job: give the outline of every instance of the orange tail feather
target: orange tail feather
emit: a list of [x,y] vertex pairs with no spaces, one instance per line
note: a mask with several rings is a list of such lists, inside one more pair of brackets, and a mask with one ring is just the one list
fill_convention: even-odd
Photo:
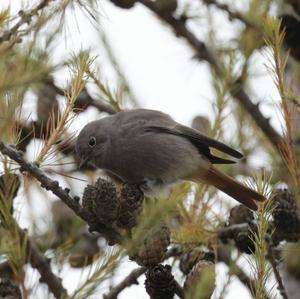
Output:
[[214,186],[225,193],[244,205],[253,210],[257,210],[257,206],[255,201],[263,201],[267,199],[264,196],[246,186],[215,168],[215,167],[211,166],[207,173],[199,175],[197,178],[198,181],[201,181]]

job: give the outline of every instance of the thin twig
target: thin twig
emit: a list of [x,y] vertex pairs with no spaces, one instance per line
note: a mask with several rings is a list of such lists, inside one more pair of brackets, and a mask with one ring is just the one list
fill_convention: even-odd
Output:
[[51,191],[57,196],[70,208],[79,216],[82,217],[82,211],[81,207],[77,201],[72,197],[68,193],[68,192],[60,187],[58,182],[51,179],[47,177],[44,173],[36,164],[27,162],[23,156],[23,152],[18,151],[11,146],[7,145],[0,141],[0,152],[5,155],[6,155],[18,163],[21,167],[21,171],[26,171],[28,172],[39,181],[41,182],[41,186],[46,189]]
[[236,11],[232,11],[230,7],[226,4],[220,3],[214,0],[202,0],[203,2],[204,3],[209,6],[209,5],[213,5],[217,8],[226,12],[231,20],[238,20],[246,25],[250,27],[256,27],[258,26],[246,19],[246,17],[241,13]]
[[57,299],[63,298],[63,296],[67,295],[67,291],[63,286],[60,278],[58,277],[52,272],[51,267],[49,262],[42,253],[40,253],[33,241],[30,239],[25,231],[19,228],[19,233],[23,241],[25,238],[26,240],[27,249],[29,257],[29,261],[32,267],[38,270],[41,276],[40,281],[45,283],[48,285],[49,289]]
[[182,286],[180,286],[178,282],[175,280],[175,285],[176,283],[175,289],[175,293],[179,298],[183,299],[184,297],[184,292]]
[[[171,26],[175,32],[177,36],[183,37],[197,53],[197,57],[201,60],[207,61],[213,69],[217,76],[221,78],[223,77],[223,72],[217,60],[210,49],[206,45],[206,44],[198,39],[187,27],[184,21],[175,17],[170,14],[166,14],[159,10],[155,3],[150,0],[137,0],[141,3],[155,13],[159,17]],[[255,122],[258,127],[262,130],[265,135],[274,146],[280,152],[283,139],[281,135],[274,129],[270,123],[269,119],[264,117],[259,108],[258,105],[254,104],[243,88],[243,87],[238,88],[240,89],[233,88],[230,90],[231,94],[242,106],[251,116]]]
[[[78,202],[80,198],[75,196],[73,197],[69,195],[69,188],[64,189],[59,185],[58,181],[55,181],[46,176],[44,172],[34,163],[27,162],[23,156],[23,152],[17,150],[11,146],[7,145],[0,141],[0,152],[4,155],[9,157],[20,165],[20,171],[26,171],[34,177],[41,183],[41,187],[49,190],[64,202],[67,206],[73,210],[75,214],[81,218],[90,225],[90,218],[87,214],[82,208]],[[113,240],[114,243],[122,241],[120,235],[112,228],[103,228],[99,226],[93,228],[93,230],[99,232],[101,235],[109,240]]]
[[147,269],[146,267],[141,267],[136,269],[135,269],[123,280],[118,284],[111,289],[107,294],[103,295],[103,299],[116,299],[119,294],[120,293],[126,288],[134,284],[138,284],[137,279],[148,270]]
[[280,274],[278,268],[278,264],[274,256],[272,239],[270,235],[266,235],[265,239],[267,246],[267,257],[272,267],[276,280],[278,285],[278,289],[281,295],[284,299],[288,299],[288,298],[283,282]]
[[19,12],[20,20],[10,29],[4,32],[2,36],[0,36],[0,43],[4,42],[5,41],[9,41],[12,37],[12,36],[16,34],[20,28],[22,26],[31,22],[33,16],[36,16],[40,10],[44,9],[52,0],[42,0],[38,5],[30,10],[26,11],[27,12],[21,11]]
[[[133,284],[137,284],[137,279],[147,271],[147,267],[141,267],[136,269],[135,269],[126,277],[118,284],[112,288],[111,289],[107,294],[103,296],[103,299],[114,299],[126,288],[132,285]],[[167,251],[165,255],[165,259],[167,259],[171,257],[177,256],[181,254],[180,250],[176,247],[173,247]],[[181,287],[177,282],[176,287],[176,293],[180,298],[184,297],[179,295],[181,294],[182,296],[183,292]]]
[[[33,138],[37,138],[41,139],[48,134],[46,126],[44,126],[38,121],[33,122],[29,124],[24,124],[16,121],[15,125],[17,132],[20,132],[20,140],[17,146],[19,149],[24,151],[29,143]],[[77,98],[74,104],[74,111],[82,112],[89,107],[93,107],[97,109],[100,113],[104,112],[110,114],[114,114],[117,112],[111,105],[107,104],[100,100],[93,99],[85,87]],[[64,154],[74,154],[75,150],[73,145],[68,142],[65,142],[65,146],[56,148]],[[53,88],[57,95],[65,96],[68,89],[64,90],[58,87],[52,82],[45,82],[49,87]]]
[[[94,107],[100,112],[105,112],[109,114],[114,114],[117,112],[116,111],[111,105],[107,104],[100,100],[95,100],[89,93],[85,87],[76,100],[74,104],[74,108],[76,109],[85,110],[89,107]],[[55,85],[52,81],[46,84],[49,84],[56,91],[58,95],[65,96],[67,89],[63,90]]]

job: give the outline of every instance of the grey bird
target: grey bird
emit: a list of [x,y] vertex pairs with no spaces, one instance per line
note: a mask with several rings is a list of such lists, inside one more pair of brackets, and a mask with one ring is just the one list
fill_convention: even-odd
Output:
[[253,210],[257,209],[256,201],[264,201],[265,197],[215,168],[212,164],[230,164],[236,162],[215,156],[211,153],[210,147],[239,159],[243,157],[241,153],[218,141],[208,137],[193,129],[178,123],[168,115],[159,111],[143,109],[125,111],[88,123],[81,131],[76,141],[76,151],[80,158],[80,167],[87,163],[91,163],[100,168],[118,177],[121,181],[131,184],[137,184],[146,194],[174,183],[184,180],[209,184],[214,186]]

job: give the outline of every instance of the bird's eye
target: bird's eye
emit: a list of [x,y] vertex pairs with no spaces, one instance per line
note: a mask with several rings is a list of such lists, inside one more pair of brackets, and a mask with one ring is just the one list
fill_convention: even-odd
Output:
[[90,147],[94,147],[96,144],[96,138],[92,136],[91,136],[89,140],[89,143],[88,143]]

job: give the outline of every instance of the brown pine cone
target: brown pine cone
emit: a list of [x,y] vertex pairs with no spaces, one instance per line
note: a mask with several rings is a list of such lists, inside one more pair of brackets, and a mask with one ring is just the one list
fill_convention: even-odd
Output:
[[251,226],[253,227],[248,226],[250,227],[246,230],[235,233],[233,238],[236,246],[240,251],[248,254],[252,254],[255,250],[255,245],[253,241],[254,235],[253,237],[254,232],[255,234],[256,226]]
[[186,275],[190,272],[195,265],[196,264],[201,260],[205,260],[207,261],[214,262],[215,257],[213,252],[211,251],[203,251],[203,250],[199,248],[195,248],[183,254],[182,255],[180,259],[179,267],[182,272]]
[[120,227],[130,229],[137,225],[137,218],[142,211],[143,207],[143,193],[135,186],[129,184],[125,184],[121,190],[120,199],[120,204],[118,216],[118,220],[117,225]]
[[272,238],[275,244],[280,242],[280,241],[284,240],[292,242],[298,241],[300,237],[300,218],[299,211],[295,202],[293,195],[286,189],[280,189],[276,191],[274,198],[274,203],[275,207],[272,213],[274,221],[273,220],[273,225],[275,229]]
[[209,299],[211,296],[215,288],[215,266],[213,262],[205,260],[200,260],[192,269],[186,278],[184,285],[184,292],[187,298],[192,299]]
[[230,240],[234,240],[236,247],[242,252],[249,254],[253,253],[255,249],[255,245],[253,241],[254,235],[257,230],[257,226],[254,220],[254,215],[252,211],[241,205],[239,205],[232,208],[230,212],[230,216],[228,221],[228,225],[224,229],[219,235],[220,238],[223,243],[227,243],[229,239]]
[[245,206],[243,205],[236,205],[230,210],[230,214],[228,222],[229,225],[245,223],[249,223],[253,221],[254,219],[254,215],[253,211],[252,211]]
[[116,189],[113,183],[99,178],[94,186],[88,184],[84,191],[82,202],[83,209],[89,214],[91,223],[100,223],[107,227],[111,226],[112,223],[117,219],[119,206],[118,197]]
[[156,265],[163,261],[165,257],[165,254],[170,243],[170,230],[165,224],[161,224],[154,227],[147,232],[145,232],[145,235],[139,248],[137,253],[132,256],[131,255],[131,259],[136,261],[139,265],[147,267]]
[[16,284],[12,281],[5,278],[1,278],[0,281],[0,298],[7,299],[22,299],[21,293],[20,290]]
[[145,288],[151,299],[171,299],[175,296],[176,283],[173,276],[171,272],[171,266],[167,265],[163,266],[164,265],[158,265],[153,267],[146,272]]

